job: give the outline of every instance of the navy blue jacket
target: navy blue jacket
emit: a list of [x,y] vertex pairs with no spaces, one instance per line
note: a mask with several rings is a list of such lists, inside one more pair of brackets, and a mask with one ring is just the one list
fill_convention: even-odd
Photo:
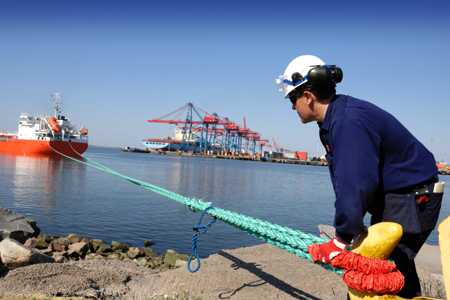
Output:
[[387,112],[368,102],[345,95],[336,95],[329,105],[323,122],[319,123],[321,140],[327,152],[327,157],[332,181],[336,197],[335,208],[335,224],[337,236],[348,242],[363,229],[363,218],[366,213],[375,211],[382,206],[383,197],[385,193],[414,186],[428,181],[437,175],[437,169],[435,160],[433,156],[400,122]]

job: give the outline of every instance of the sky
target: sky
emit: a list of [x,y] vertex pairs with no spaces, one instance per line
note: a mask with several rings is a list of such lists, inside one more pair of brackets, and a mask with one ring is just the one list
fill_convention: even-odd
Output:
[[293,58],[304,53],[320,56],[326,63],[339,65],[344,70],[344,80],[337,88],[338,93],[348,94],[371,102],[393,114],[423,143],[433,152],[437,160],[450,161],[450,79],[450,1],[316,1],[312,4],[305,1],[238,1],[83,1],[32,1],[0,0],[0,131],[16,131],[19,113],[25,112],[38,115],[51,113],[50,93],[60,92],[63,100],[63,110],[73,123],[89,128],[90,144],[116,147],[131,146],[141,147],[142,138],[172,135],[173,128],[167,125],[151,124],[145,121],[161,116],[191,102],[211,113],[215,112],[240,124],[245,116],[248,128],[288,149],[308,151],[312,155],[322,154],[323,150],[319,140],[317,123],[301,124],[290,104],[277,90],[275,79]]

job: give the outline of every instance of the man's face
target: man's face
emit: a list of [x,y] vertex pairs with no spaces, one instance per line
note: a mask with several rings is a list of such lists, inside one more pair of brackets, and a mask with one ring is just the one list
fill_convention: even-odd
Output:
[[292,109],[297,111],[297,113],[302,123],[308,123],[312,121],[315,121],[315,119],[312,108],[312,101],[311,96],[313,96],[313,94],[308,91],[305,91],[301,93],[293,93],[297,95],[294,95],[290,97],[290,98],[292,105]]

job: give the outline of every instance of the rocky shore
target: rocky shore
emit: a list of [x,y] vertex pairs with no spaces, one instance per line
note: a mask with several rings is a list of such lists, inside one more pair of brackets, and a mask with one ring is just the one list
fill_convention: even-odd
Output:
[[[124,270],[134,270],[134,274],[147,273],[153,274],[180,267],[186,267],[188,255],[180,254],[173,250],[167,250],[162,255],[158,255],[151,247],[153,243],[149,240],[144,240],[144,247],[134,247],[118,241],[112,241],[110,244],[98,239],[93,239],[75,234],[69,234],[65,236],[59,236],[42,234],[35,222],[9,210],[0,208],[0,297],[11,297],[39,291],[41,285],[49,282],[46,278],[64,276],[69,280],[87,272],[85,275],[97,273],[94,277],[101,281],[103,277],[122,278],[118,281],[127,282],[129,275],[108,275],[108,268],[120,274]],[[106,294],[90,278],[87,291],[79,287],[75,290],[65,287],[66,283],[61,282],[61,290],[56,286],[43,296],[78,296],[96,299],[100,298],[119,297],[122,292],[116,291]]]
[[[78,299],[130,299],[157,300],[254,299],[346,299],[347,288],[339,276],[305,260],[279,249],[266,244],[250,247],[222,251],[202,260],[201,269],[196,273],[189,273],[186,269],[187,256],[168,249],[163,255],[157,255],[151,248],[151,241],[146,241],[143,247],[135,247],[119,242],[109,243],[72,234],[62,237],[42,234],[34,222],[7,210],[0,209],[0,299],[22,300],[27,299]],[[435,260],[439,260],[439,254],[434,246],[427,246],[419,257],[418,268],[424,294],[441,299],[446,298],[442,280],[442,272]]]

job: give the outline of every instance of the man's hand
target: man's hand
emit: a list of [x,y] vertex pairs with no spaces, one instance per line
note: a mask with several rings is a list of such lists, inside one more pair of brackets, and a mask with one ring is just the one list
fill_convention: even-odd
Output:
[[328,242],[321,244],[313,244],[308,246],[308,250],[314,262],[319,261],[323,263],[330,264],[332,259],[338,255],[345,250],[347,245],[345,243],[341,242],[336,238],[334,238]]

